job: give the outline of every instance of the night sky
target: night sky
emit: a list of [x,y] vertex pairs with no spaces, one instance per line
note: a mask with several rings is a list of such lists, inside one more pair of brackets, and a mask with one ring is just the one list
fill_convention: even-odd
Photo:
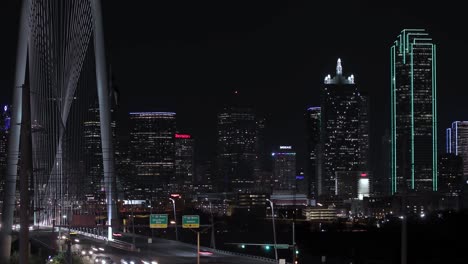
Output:
[[[192,1],[185,3],[177,1],[125,1],[103,0],[107,55],[122,97],[121,113],[124,118],[129,111],[176,111],[179,132],[192,133],[196,139],[198,159],[210,158],[214,155],[216,138],[216,114],[222,106],[232,101],[233,91],[239,90],[239,99],[246,105],[253,106],[259,114],[267,117],[268,141],[271,146],[290,144],[297,148],[300,156],[305,157],[305,125],[303,117],[306,107],[319,105],[319,92],[326,74],[334,74],[337,57],[341,58],[345,75],[354,74],[356,82],[362,90],[369,93],[371,101],[371,145],[374,166],[380,166],[380,139],[389,122],[389,47],[403,28],[426,28],[438,46],[438,96],[440,145],[443,146],[443,130],[454,120],[468,120],[466,69],[468,40],[464,18],[466,14],[460,0],[445,6],[434,6],[425,1],[416,1],[411,4],[396,1],[386,4],[380,0],[370,4],[352,1],[302,1],[283,3],[244,1]],[[10,102],[13,83],[20,1],[5,0],[0,9],[0,102]],[[298,165],[304,166],[302,158]]]

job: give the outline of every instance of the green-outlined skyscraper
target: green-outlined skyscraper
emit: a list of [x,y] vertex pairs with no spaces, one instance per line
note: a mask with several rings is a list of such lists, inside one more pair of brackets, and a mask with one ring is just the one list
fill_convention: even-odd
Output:
[[390,51],[391,71],[391,188],[392,194],[406,190],[415,192],[437,191],[437,129],[436,46],[428,33],[423,29],[404,29],[392,46]]

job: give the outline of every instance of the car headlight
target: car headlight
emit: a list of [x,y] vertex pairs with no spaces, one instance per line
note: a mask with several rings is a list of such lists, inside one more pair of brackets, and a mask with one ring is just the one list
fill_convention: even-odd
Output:
[[87,254],[86,253],[86,251],[82,250],[81,253],[83,255]]
[[156,261],[152,261],[151,264],[158,264],[158,262]]
[[133,261],[131,261],[130,264],[135,264],[135,262]]

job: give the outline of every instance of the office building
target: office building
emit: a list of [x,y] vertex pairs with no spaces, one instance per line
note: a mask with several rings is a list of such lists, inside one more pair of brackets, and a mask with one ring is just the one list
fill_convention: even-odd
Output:
[[463,176],[463,161],[462,157],[452,153],[441,154],[439,161],[439,173],[438,177],[439,181],[439,193],[447,197],[454,196],[460,196],[462,190],[463,182],[462,178]]
[[8,137],[10,125],[10,110],[8,105],[4,105],[2,111],[1,110],[0,123],[0,197],[4,198],[3,197],[3,194],[4,182],[6,174],[7,158],[7,149]]
[[284,190],[288,191],[297,192],[296,177],[296,152],[294,152],[291,146],[280,146],[278,150],[272,153],[273,165],[273,178],[271,182],[273,191]]
[[322,99],[321,114],[321,143],[323,150],[323,163],[321,184],[321,188],[317,195],[334,196],[336,192],[336,183],[337,175],[350,175],[358,172],[362,164],[361,160],[361,150],[362,138],[360,134],[360,112],[362,107],[361,96],[358,88],[355,83],[354,74],[346,78],[343,74],[343,70],[340,59],[337,60],[336,74],[333,78],[329,75],[325,77],[324,84],[321,95]]
[[[102,157],[101,134],[100,124],[99,109],[97,102],[96,102],[87,109],[85,121],[83,123],[84,149],[84,157],[85,177],[82,178],[83,182],[82,191],[87,197],[95,200],[104,198],[104,186],[103,163]],[[116,150],[116,120],[111,120],[111,129],[115,148]],[[110,113],[114,113],[112,109]]]
[[452,153],[456,155],[461,157],[463,161],[463,178],[466,182],[468,179],[468,121],[453,121],[451,128],[446,129],[447,144],[446,142],[447,153]]
[[307,188],[307,195],[310,197],[316,197],[316,194],[319,193],[319,189],[317,189],[321,187],[321,170],[319,154],[321,156],[320,149],[321,151],[320,144],[321,118],[321,107],[308,107],[306,114],[307,143],[308,158],[307,156],[307,171],[305,180]]
[[218,114],[217,161],[217,186],[219,191],[224,192],[249,192],[254,188],[255,176],[255,169],[257,162],[257,134],[258,130],[256,117],[252,109],[248,108],[234,107],[226,107]]
[[390,106],[391,116],[391,190],[392,194],[400,192],[420,192],[437,191],[437,169],[438,165],[437,158],[437,107],[436,84],[436,47],[429,35],[424,29],[403,29],[391,47],[390,67],[391,73],[391,102]]
[[170,191],[168,187],[175,174],[175,143],[176,121],[176,113],[172,112],[133,112],[129,114],[130,128],[130,159],[133,165],[130,181],[134,185],[132,199],[153,199],[159,196],[167,197]]
[[176,184],[171,192],[186,192],[191,190],[191,186],[195,182],[194,177],[194,139],[190,134],[186,134],[176,133],[175,136],[175,181],[172,182]]

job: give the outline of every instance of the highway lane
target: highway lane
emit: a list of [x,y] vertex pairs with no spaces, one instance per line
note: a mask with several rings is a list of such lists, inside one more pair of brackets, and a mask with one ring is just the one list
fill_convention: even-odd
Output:
[[[130,251],[112,247],[107,245],[105,241],[89,238],[82,236],[78,236],[80,243],[73,243],[71,249],[77,254],[81,254],[82,250],[89,251],[94,247],[98,249],[97,254],[110,256],[116,263],[120,263],[121,259],[126,257],[133,256],[143,259],[158,261],[158,264],[167,264],[165,263],[181,264],[196,263],[196,246],[193,245],[165,239],[153,238],[153,243],[149,244],[146,237],[135,236],[136,247],[140,252]],[[249,264],[272,263],[261,259],[215,252],[212,256],[200,256],[200,263],[238,264]],[[57,248],[61,245],[63,250],[66,250],[66,244],[62,241],[56,244],[58,234],[44,231],[33,231],[32,236],[44,243]],[[86,256],[82,258],[88,263],[94,263],[94,259],[96,252],[91,256]],[[132,237],[125,235],[122,240],[128,242],[132,242]],[[100,247],[104,250],[99,250]]]

